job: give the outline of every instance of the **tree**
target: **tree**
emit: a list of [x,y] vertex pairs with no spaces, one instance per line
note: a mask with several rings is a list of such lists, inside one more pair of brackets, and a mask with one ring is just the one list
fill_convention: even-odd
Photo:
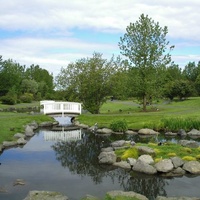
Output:
[[171,61],[171,57],[170,52],[175,46],[171,46],[168,51],[169,42],[165,39],[168,32],[166,25],[164,28],[160,27],[159,23],[156,23],[150,18],[146,15],[142,14],[139,19],[139,20],[134,23],[130,23],[130,25],[126,28],[126,32],[123,37],[120,38],[119,47],[121,51],[121,54],[128,58],[131,67],[134,67],[138,70],[134,70],[137,78],[134,82],[135,93],[138,97],[142,98],[143,106],[143,110],[146,111],[147,99],[148,97],[152,97],[155,93],[159,91],[158,88],[157,80],[159,76],[159,68],[168,65]]
[[102,58],[102,54],[95,52],[92,58],[83,58],[78,60],[74,63],[70,63],[66,69],[62,68],[61,71],[56,78],[57,87],[61,90],[66,90],[71,95],[69,99],[73,98],[73,101],[77,100],[82,102],[85,109],[94,114],[98,114],[101,106],[106,101],[106,97],[111,94],[112,86],[110,79],[115,72],[115,66],[111,63],[113,63],[113,58],[109,61]]

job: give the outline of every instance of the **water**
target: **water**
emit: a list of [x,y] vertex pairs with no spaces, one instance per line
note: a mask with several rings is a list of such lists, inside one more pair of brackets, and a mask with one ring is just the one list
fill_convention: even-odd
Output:
[[[109,137],[101,137],[93,134],[78,130],[72,130],[75,132],[70,134],[75,136],[70,138],[65,135],[57,134],[57,137],[53,137],[50,131],[42,129],[38,131],[23,148],[18,147],[6,150],[0,155],[0,190],[5,192],[0,192],[0,200],[21,200],[25,198],[30,190],[42,190],[57,191],[68,196],[70,200],[77,200],[83,198],[87,193],[101,198],[104,197],[107,191],[115,190],[134,191],[142,194],[153,200],[159,195],[168,196],[191,196],[200,197],[199,185],[200,183],[200,176],[173,178],[168,179],[166,178],[155,176],[151,176],[130,172],[122,169],[118,169],[108,166],[99,165],[97,158],[101,148],[109,145],[110,141],[117,138]],[[22,179],[25,181],[25,185],[12,185],[16,179]],[[66,124],[66,119],[64,119],[63,124]],[[70,124],[70,120],[67,119],[67,123]],[[64,141],[57,141],[61,139]]]

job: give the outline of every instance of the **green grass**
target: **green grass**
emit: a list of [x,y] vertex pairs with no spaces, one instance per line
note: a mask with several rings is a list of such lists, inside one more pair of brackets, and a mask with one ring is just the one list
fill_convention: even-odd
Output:
[[[4,141],[8,141],[13,140],[13,135],[16,133],[25,131],[24,130],[24,126],[29,123],[33,121],[35,121],[38,123],[40,123],[46,121],[52,121],[54,120],[50,117],[42,114],[30,115],[29,113],[25,113],[7,112],[0,112],[0,143],[2,143]],[[22,104],[12,105],[14,106],[0,104],[0,108],[8,108],[12,107],[17,108],[25,108],[30,107],[39,106],[39,102],[32,102],[34,103],[26,104]]]
[[[142,112],[141,106],[133,101],[108,101],[104,104],[100,110],[100,114],[93,115],[88,113],[80,115],[77,119],[82,123],[87,124],[91,126],[98,122],[98,127],[109,127],[109,126],[113,120],[126,120],[129,129],[138,130],[145,127],[152,128],[157,130],[165,128],[163,123],[163,119],[170,119],[172,122],[175,119],[182,119],[188,121],[188,119],[192,119],[192,121],[199,120],[200,118],[200,97],[194,97],[188,99],[184,101],[177,101],[169,102],[165,100],[161,101],[156,104],[146,107],[148,108],[147,112]],[[175,127],[177,129],[184,127]],[[180,126],[182,125],[180,122]]]
[[[155,161],[176,156],[181,158],[184,160],[200,160],[199,153],[200,155],[200,148],[187,148],[182,146],[178,144],[171,143],[167,143],[163,145],[159,146],[155,143],[144,144],[142,143],[137,143],[136,147],[137,146],[147,146],[153,149],[156,153],[155,157],[154,158]],[[117,156],[122,158],[122,160],[126,160],[128,158],[124,155],[129,155],[128,157],[137,158],[136,148],[134,147],[135,148],[124,149],[120,149],[115,151],[115,152]],[[132,151],[133,153],[130,152]]]

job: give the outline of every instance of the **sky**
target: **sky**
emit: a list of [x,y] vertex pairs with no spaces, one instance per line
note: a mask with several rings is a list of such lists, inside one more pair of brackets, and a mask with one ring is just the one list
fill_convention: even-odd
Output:
[[0,0],[0,54],[3,58],[3,60],[10,59],[27,67],[33,64],[47,70],[55,76],[58,75],[62,67],[66,68],[68,64],[82,58],[92,57],[93,52],[103,53],[103,58],[110,59],[112,55],[119,56],[120,52],[118,45],[119,40],[126,32],[126,27],[131,23],[138,21],[141,14],[147,15],[155,21],[159,23],[161,27],[167,26],[168,30],[167,39],[171,45],[175,45],[175,49],[171,52],[172,60],[182,68],[190,62],[196,62],[200,61],[200,1],[198,0]]

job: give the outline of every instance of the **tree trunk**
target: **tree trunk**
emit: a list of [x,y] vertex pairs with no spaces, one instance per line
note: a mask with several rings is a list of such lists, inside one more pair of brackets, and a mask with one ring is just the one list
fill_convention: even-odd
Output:
[[143,97],[143,111],[146,112],[147,98],[145,94]]

